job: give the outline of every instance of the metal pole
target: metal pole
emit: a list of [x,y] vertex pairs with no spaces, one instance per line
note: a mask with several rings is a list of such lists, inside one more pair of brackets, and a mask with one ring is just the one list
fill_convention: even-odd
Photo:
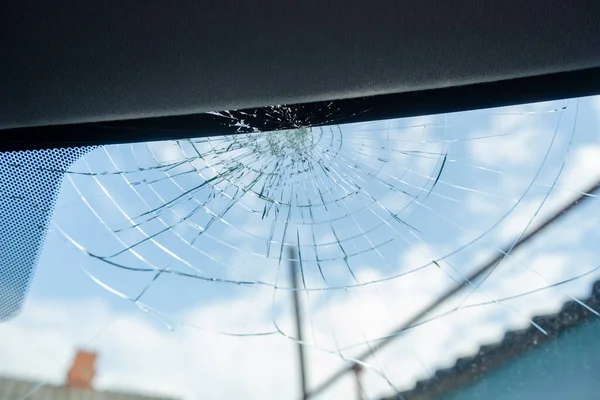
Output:
[[300,303],[299,300],[299,295],[298,258],[296,248],[290,245],[289,250],[290,277],[291,282],[295,315],[296,329],[297,346],[299,362],[301,388],[302,390],[302,399],[308,399],[308,393],[306,373],[306,365],[303,342],[303,323]]
[[[465,281],[458,284],[446,292],[441,296],[418,312],[407,321],[401,324],[373,346],[367,351],[358,356],[356,360],[364,361],[371,356],[386,346],[399,336],[399,334],[419,321],[425,316],[435,309],[442,303],[457,293],[465,287],[471,282],[482,276],[492,268],[505,257],[505,253],[515,250],[524,244],[553,223],[565,215],[572,209],[580,205],[588,199],[588,195],[593,193],[600,189],[600,181],[592,186],[572,202],[564,207],[534,230],[522,236],[520,240],[511,248],[507,248],[495,258],[478,269],[465,279]],[[312,391],[307,394],[308,398],[314,396],[320,393],[329,387],[347,373],[353,371],[355,363],[340,370]]]
[[356,397],[357,400],[364,400],[364,395],[363,397],[364,390],[362,386],[361,379],[362,372],[363,370],[362,366],[358,364],[354,364],[352,371],[355,375],[356,381],[356,388],[357,392]]

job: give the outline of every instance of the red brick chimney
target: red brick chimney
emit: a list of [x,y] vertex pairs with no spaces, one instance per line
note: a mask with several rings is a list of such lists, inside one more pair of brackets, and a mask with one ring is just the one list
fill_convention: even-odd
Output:
[[67,387],[86,389],[92,389],[92,383],[95,373],[94,365],[97,357],[96,353],[83,351],[78,351],[74,359],[71,367],[68,373],[67,380]]

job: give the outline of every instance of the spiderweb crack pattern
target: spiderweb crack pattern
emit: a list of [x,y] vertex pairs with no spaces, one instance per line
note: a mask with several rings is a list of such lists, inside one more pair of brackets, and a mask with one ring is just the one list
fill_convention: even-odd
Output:
[[[271,124],[284,120],[286,129],[267,133],[248,123],[256,115],[245,117],[233,111],[212,113],[239,130],[240,134],[155,143],[106,146],[83,157],[65,176],[74,197],[80,199],[87,216],[95,221],[93,237],[66,221],[55,221],[53,229],[90,260],[83,268],[91,279],[110,292],[133,303],[175,330],[172,310],[163,310],[164,291],[159,287],[180,280],[238,290],[270,290],[273,298],[272,329],[255,329],[241,323],[218,333],[234,336],[282,335],[296,341],[280,310],[291,291],[301,291],[311,332],[303,341],[303,345],[341,358],[352,368],[359,364],[364,372],[374,373],[395,391],[395,379],[378,356],[367,362],[362,355],[374,352],[379,342],[465,310],[494,305],[502,307],[543,332],[528,313],[510,305],[510,301],[552,289],[595,273],[597,266],[552,282],[541,272],[534,272],[545,284],[516,293],[495,295],[489,282],[500,283],[503,271],[513,269],[513,246],[555,206],[554,194],[580,194],[578,188],[566,187],[560,179],[572,148],[578,109],[577,102],[554,102],[523,111],[481,111],[488,117],[519,121],[505,130],[492,126],[487,132],[465,133],[453,115],[337,126],[333,109],[331,126],[310,127],[310,119],[300,119],[284,106],[274,107],[263,116]],[[432,290],[419,304],[424,304],[457,282],[467,287],[467,295],[456,298],[452,305],[392,334],[365,332],[357,316],[358,336],[339,342],[336,332],[321,332],[318,308],[339,296],[360,301],[359,289],[369,289],[386,299],[384,284],[418,280],[421,274],[433,274],[440,279],[422,286]],[[483,161],[465,149],[475,146],[483,153],[490,144],[519,140],[536,140],[536,149],[521,166]],[[495,235],[535,193],[534,211],[509,244],[498,244]],[[301,287],[293,289],[284,278],[289,247],[297,248]],[[481,252],[500,258],[485,276],[471,282],[472,260]],[[474,225],[469,200],[476,198],[479,206],[497,205],[492,219]],[[525,132],[523,121],[541,118],[546,123],[543,136],[531,128]],[[399,262],[398,255],[417,247],[421,262]],[[514,190],[486,182],[518,179],[520,185]],[[390,321],[397,321],[397,304],[383,311]],[[518,262],[522,271],[534,271],[527,263]],[[323,335],[330,334],[332,341],[323,343]],[[201,328],[195,322],[185,321],[186,325]],[[441,243],[451,236],[451,245]]]

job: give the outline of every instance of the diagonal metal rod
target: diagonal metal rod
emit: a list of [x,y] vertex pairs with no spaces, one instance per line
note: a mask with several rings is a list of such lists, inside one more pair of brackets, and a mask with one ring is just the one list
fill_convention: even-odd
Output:
[[299,279],[298,275],[299,269],[298,263],[299,257],[296,249],[294,246],[290,246],[288,251],[289,257],[291,286],[294,287],[292,291],[294,307],[296,327],[296,332],[300,378],[302,393],[302,399],[308,399],[308,393],[306,373],[306,365],[303,341],[303,327],[302,312],[299,300]]
[[[361,363],[385,347],[400,335],[404,331],[409,328],[435,309],[442,303],[460,291],[469,284],[489,271],[504,258],[506,254],[517,249],[553,223],[581,204],[600,188],[600,181],[598,181],[574,200],[565,206],[535,229],[528,233],[522,236],[520,240],[511,247],[504,249],[499,255],[476,270],[462,282],[451,288],[437,299],[425,307],[408,320],[404,322],[379,341],[368,350],[359,355],[356,359]],[[335,373],[328,379],[306,395],[305,399],[312,397],[322,392],[346,374],[353,371],[357,363],[353,363]]]

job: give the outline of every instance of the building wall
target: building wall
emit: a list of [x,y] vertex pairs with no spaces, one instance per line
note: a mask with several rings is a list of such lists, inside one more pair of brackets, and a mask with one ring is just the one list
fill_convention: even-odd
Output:
[[530,351],[485,375],[478,380],[448,395],[442,397],[442,400],[473,400],[478,399],[501,400],[529,400],[533,399],[556,400],[572,399],[579,400],[600,400],[600,318],[595,317],[587,324],[564,332],[556,339],[546,341]]

